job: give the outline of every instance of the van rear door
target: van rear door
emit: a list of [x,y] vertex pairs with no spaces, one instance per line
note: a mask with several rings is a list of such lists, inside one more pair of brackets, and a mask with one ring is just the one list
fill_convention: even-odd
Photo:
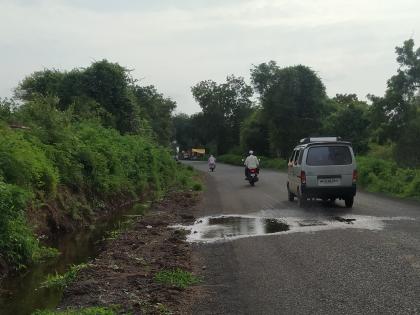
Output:
[[306,163],[307,186],[310,187],[339,186],[343,187],[352,186],[353,172],[355,165],[354,155],[350,146],[337,144],[324,144],[309,147],[307,152]]

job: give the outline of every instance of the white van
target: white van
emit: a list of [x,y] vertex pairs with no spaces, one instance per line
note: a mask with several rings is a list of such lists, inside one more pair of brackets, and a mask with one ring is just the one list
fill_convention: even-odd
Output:
[[300,141],[300,144],[295,147],[290,157],[288,164],[288,180],[287,185],[289,201],[293,201],[296,196],[301,207],[309,198],[319,198],[324,200],[333,202],[337,199],[344,200],[346,207],[352,208],[356,191],[357,172],[356,163],[353,150],[350,142],[342,141],[337,137],[320,137],[316,138],[305,138]]

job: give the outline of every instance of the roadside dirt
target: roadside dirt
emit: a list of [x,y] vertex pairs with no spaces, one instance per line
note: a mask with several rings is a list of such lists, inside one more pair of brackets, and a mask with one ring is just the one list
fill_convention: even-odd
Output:
[[88,307],[93,306],[117,306],[120,313],[145,314],[184,314],[189,310],[196,287],[182,289],[172,286],[158,283],[153,279],[157,271],[178,268],[188,271],[193,271],[191,245],[185,242],[185,232],[167,227],[173,224],[185,224],[194,222],[193,209],[201,197],[199,193],[187,192],[184,193],[172,193],[167,199],[152,205],[151,210],[143,217],[134,217],[130,228],[113,239],[105,242],[103,252],[91,262],[89,267],[81,271],[73,284],[66,288],[59,309]]

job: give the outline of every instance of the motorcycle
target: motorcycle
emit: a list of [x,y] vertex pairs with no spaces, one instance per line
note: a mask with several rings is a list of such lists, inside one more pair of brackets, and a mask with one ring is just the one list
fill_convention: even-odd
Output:
[[209,171],[214,172],[214,171],[216,167],[217,166],[213,163],[209,164]]
[[257,181],[258,183],[259,178],[258,177],[258,169],[254,168],[250,168],[249,170],[248,168],[248,174],[247,179],[252,187],[253,186],[254,186]]

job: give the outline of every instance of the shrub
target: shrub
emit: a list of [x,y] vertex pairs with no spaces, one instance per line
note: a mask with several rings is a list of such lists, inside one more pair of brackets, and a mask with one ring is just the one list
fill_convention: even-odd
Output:
[[[282,170],[285,170],[287,167],[287,161],[279,158],[272,158],[266,157],[262,156],[264,157],[259,157],[260,161],[260,167],[263,168]],[[228,154],[217,157],[217,161],[233,165],[242,166],[243,166],[243,160],[247,158],[240,155],[229,154]]]
[[405,168],[399,167],[395,161],[387,160],[371,157],[357,157],[359,180],[360,186],[371,192],[380,192],[400,197],[405,197],[420,198],[420,170],[418,169]]
[[203,187],[201,183],[199,182],[195,182],[194,184],[193,182],[192,189],[192,190],[196,191],[200,191],[203,190]]
[[0,139],[0,175],[3,177],[5,182],[23,187],[32,190],[42,190],[48,193],[55,193],[59,178],[58,171],[47,157],[42,149],[34,144],[25,139],[21,133],[12,131],[4,130]]
[[7,184],[0,180],[0,254],[11,267],[15,269],[20,269],[32,262],[32,258],[39,249],[39,244],[27,226],[25,220],[24,211],[30,194],[24,190],[14,185]]
[[242,166],[243,164],[242,158],[243,159],[245,158],[239,155],[230,154],[226,154],[224,155],[218,156],[217,159],[218,162],[222,162],[228,164],[239,166]]

